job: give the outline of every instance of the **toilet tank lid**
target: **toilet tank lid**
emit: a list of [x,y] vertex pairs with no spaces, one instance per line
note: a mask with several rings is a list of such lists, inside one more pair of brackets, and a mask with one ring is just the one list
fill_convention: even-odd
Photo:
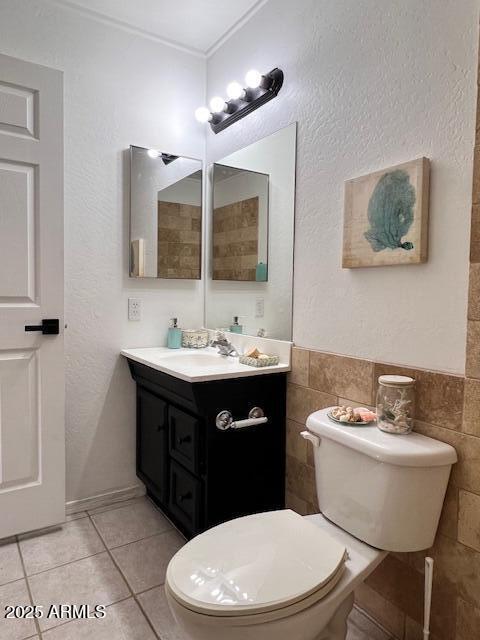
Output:
[[327,414],[332,407],[312,413],[308,418],[306,425],[308,430],[322,438],[328,439],[360,452],[379,461],[399,466],[420,467],[430,467],[454,464],[457,460],[456,450],[450,445],[415,432],[406,435],[390,434],[383,432],[375,426],[352,426],[335,423],[328,418]]

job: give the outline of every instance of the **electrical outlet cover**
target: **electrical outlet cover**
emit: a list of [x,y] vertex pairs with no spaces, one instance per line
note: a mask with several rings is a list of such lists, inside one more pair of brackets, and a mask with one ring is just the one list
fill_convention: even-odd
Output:
[[137,298],[128,298],[128,319],[131,321],[137,321],[141,320],[141,299]]

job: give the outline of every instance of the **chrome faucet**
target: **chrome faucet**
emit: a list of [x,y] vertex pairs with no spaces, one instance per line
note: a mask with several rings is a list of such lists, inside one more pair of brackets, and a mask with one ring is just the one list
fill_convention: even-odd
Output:
[[231,344],[224,334],[219,332],[215,340],[210,342],[210,346],[216,346],[218,349],[218,354],[225,356],[237,357],[239,355],[232,343]]

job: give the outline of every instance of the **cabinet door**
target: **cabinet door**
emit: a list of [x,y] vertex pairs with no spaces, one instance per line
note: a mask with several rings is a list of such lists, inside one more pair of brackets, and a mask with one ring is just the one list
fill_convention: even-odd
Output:
[[167,462],[168,458],[167,429],[167,404],[160,398],[138,386],[137,397],[137,474],[162,503],[166,504],[168,499],[168,471]]

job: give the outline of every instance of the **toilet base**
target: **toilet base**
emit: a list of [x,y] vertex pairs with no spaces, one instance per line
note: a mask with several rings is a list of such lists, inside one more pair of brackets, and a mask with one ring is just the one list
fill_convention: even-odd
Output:
[[348,617],[353,607],[354,601],[353,591],[341,604],[336,611],[326,627],[316,639],[317,640],[346,640],[347,632],[347,623]]
[[178,604],[176,600],[170,594],[167,585],[166,590],[167,600],[172,613],[177,623],[192,640],[249,640],[306,640],[346,640],[347,630],[347,619],[353,607],[354,597],[353,591],[342,601],[332,614],[328,607],[322,606],[321,601],[315,605],[290,617],[264,623],[248,623],[244,620],[213,619],[209,617],[192,612]]

